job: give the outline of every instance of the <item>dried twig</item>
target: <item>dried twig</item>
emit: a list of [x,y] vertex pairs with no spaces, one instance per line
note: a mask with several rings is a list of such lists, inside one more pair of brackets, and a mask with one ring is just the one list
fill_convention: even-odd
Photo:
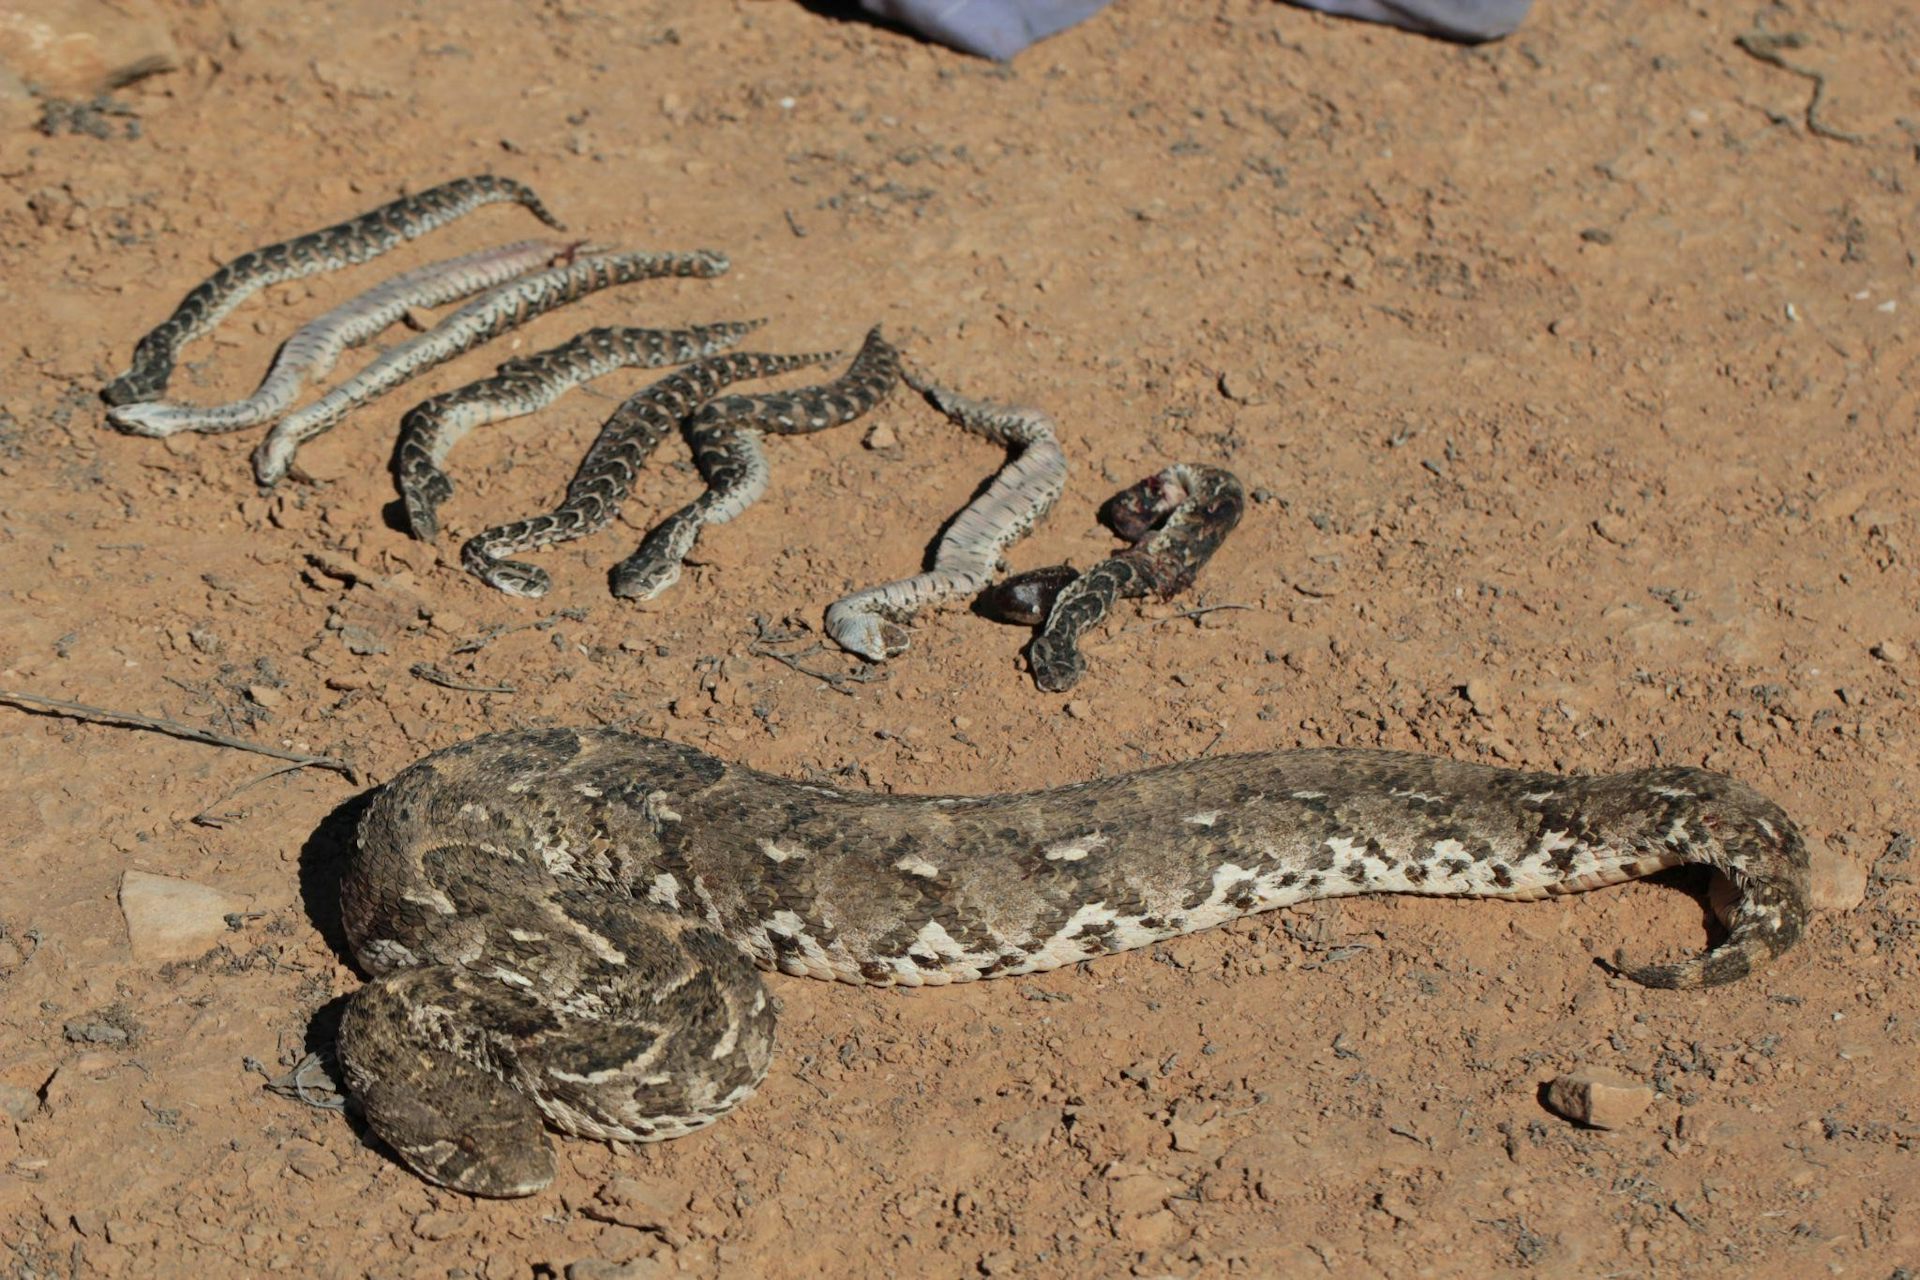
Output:
[[353,765],[333,757],[309,755],[263,745],[199,729],[174,721],[107,709],[25,693],[0,690],[0,703],[10,704],[30,712],[48,713],[98,723],[144,729],[180,738],[253,753],[293,762],[296,766],[323,768],[340,774],[357,785],[361,779]]
[[517,687],[509,685],[483,685],[467,683],[429,663],[421,662],[410,667],[410,674],[433,684],[452,690],[479,693],[510,694],[517,692]]
[[1804,119],[1809,133],[1833,140],[1859,144],[1865,141],[1863,136],[1834,128],[1824,123],[1819,114],[1825,93],[1827,77],[1824,73],[1790,62],[1782,55],[1781,50],[1803,48],[1808,42],[1802,33],[1777,33],[1754,31],[1736,37],[1735,44],[1750,56],[1812,81],[1813,91],[1805,111]]
[[227,812],[214,812],[215,808],[255,785],[280,775],[305,767],[305,762],[293,761],[273,768],[251,779],[207,804],[189,820],[195,824],[215,828],[223,827],[226,822],[241,815]]
[[793,655],[769,647],[774,644],[787,643],[800,639],[799,635],[770,628],[763,616],[754,616],[756,635],[748,650],[749,655],[770,658],[799,673],[820,681],[836,692],[849,696],[858,696],[855,686],[883,681],[888,677],[880,667],[865,665],[851,673],[821,671],[805,666],[801,660],[824,651],[824,645],[819,641]]
[[528,623],[499,624],[478,635],[463,642],[449,652],[453,656],[476,652],[500,636],[527,629],[550,630],[562,620],[583,621],[589,612],[583,608],[568,608]]
[[[331,1055],[310,1052],[288,1072],[277,1078],[269,1079],[265,1087],[270,1092],[296,1099],[309,1107],[320,1109],[343,1110],[346,1105],[346,1094],[339,1083],[337,1064]],[[313,1082],[308,1077],[317,1071],[321,1078]],[[260,1073],[266,1074],[263,1066]]]

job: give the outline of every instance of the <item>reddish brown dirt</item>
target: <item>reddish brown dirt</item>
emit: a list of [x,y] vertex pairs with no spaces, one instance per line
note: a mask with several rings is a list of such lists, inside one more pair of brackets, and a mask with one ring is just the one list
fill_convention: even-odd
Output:
[[[564,1141],[557,1186],[522,1203],[477,1203],[412,1178],[345,1121],[262,1089],[357,984],[331,925],[347,781],[310,769],[233,792],[271,762],[156,734],[0,710],[0,1087],[0,1270],[9,1276],[1216,1275],[1889,1275],[1920,1257],[1915,830],[1917,231],[1913,218],[1920,42],[1900,5],[1770,9],[1801,65],[1833,71],[1824,118],[1860,144],[1809,136],[1808,81],[1741,52],[1747,9],[1552,0],[1508,43],[1470,51],[1252,1],[1131,0],[1002,69],[789,3],[179,4],[168,12],[189,64],[121,93],[139,128],[4,138],[0,366],[0,685],[346,756],[377,783],[426,752],[492,727],[620,720],[763,767],[884,789],[1002,790],[1222,751],[1369,743],[1572,771],[1697,762],[1750,779],[1795,812],[1826,859],[1871,877],[1857,910],[1820,915],[1801,949],[1756,979],[1704,994],[1649,993],[1606,976],[1594,956],[1697,949],[1710,929],[1685,880],[1532,905],[1369,899],[1292,911],[1044,978],[906,995],[776,978],[783,1052],[762,1094],[708,1134],[648,1151]],[[1235,467],[1256,501],[1191,598],[1120,612],[1069,702],[1036,694],[1019,666],[1020,634],[956,611],[925,619],[912,653],[848,696],[750,651],[756,615],[809,628],[844,589],[915,570],[937,526],[999,459],[904,393],[875,416],[898,443],[863,448],[865,427],[775,443],[769,499],[701,544],[699,568],[652,606],[611,601],[603,572],[698,483],[676,448],[610,534],[542,555],[557,584],[544,602],[507,600],[459,571],[450,550],[484,523],[546,507],[627,376],[462,446],[439,548],[392,529],[386,458],[403,407],[491,368],[500,343],[357,415],[306,455],[319,483],[257,497],[245,468],[252,435],[155,443],[104,430],[96,390],[211,262],[477,169],[525,178],[582,232],[609,243],[729,251],[730,276],[619,289],[530,327],[522,351],[597,324],[768,316],[767,349],[844,344],[884,322],[921,366],[964,390],[1049,408],[1076,470],[1068,498],[1014,559],[1022,567],[1106,553],[1091,515],[1104,495],[1175,458]],[[175,389],[208,400],[246,389],[296,322],[390,270],[534,230],[502,206],[353,274],[272,291],[189,351]],[[221,946],[189,963],[136,961],[115,895],[129,868],[199,881],[248,905]],[[1641,1119],[1613,1133],[1574,1129],[1541,1106],[1541,1084],[1581,1065],[1614,1070],[1657,1091]],[[409,674],[421,662],[515,694],[453,693]]]

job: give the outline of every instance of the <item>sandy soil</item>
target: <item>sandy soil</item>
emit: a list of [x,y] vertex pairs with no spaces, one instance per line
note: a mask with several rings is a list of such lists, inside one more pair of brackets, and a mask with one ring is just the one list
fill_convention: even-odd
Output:
[[[0,685],[348,758],[376,783],[424,753],[489,728],[620,720],[766,768],[884,789],[1000,790],[1222,751],[1370,743],[1567,771],[1697,762],[1753,781],[1800,817],[1850,911],[1821,914],[1802,949],[1758,979],[1702,995],[1647,992],[1607,977],[1594,956],[1698,949],[1711,931],[1690,879],[1531,905],[1373,898],[1292,911],[1048,977],[912,995],[775,978],[783,1050],[761,1095],[707,1134],[648,1151],[566,1141],[557,1186],[529,1202],[479,1203],[421,1184],[344,1119],[262,1088],[318,1042],[358,978],[341,956],[333,889],[358,786],[312,768],[242,787],[273,762],[161,735],[0,709],[0,1271],[9,1276],[1201,1275],[1909,1275],[1920,1253],[1915,925],[1916,416],[1920,409],[1914,203],[1920,44],[1907,6],[1817,3],[1764,10],[1768,27],[1808,37],[1791,61],[1833,72],[1822,119],[1858,144],[1808,133],[1809,81],[1741,51],[1754,11],[1634,0],[1549,0],[1513,41],[1469,51],[1251,0],[1131,0],[1002,69],[786,0],[700,3],[245,4],[177,3],[165,10],[187,65],[120,93],[126,111],[1,138]],[[522,177],[585,235],[637,247],[725,249],[731,275],[615,289],[523,332],[527,351],[594,324],[768,317],[767,350],[848,344],[878,321],[942,379],[1056,414],[1076,475],[1061,508],[1014,556],[1020,567],[1107,553],[1092,514],[1104,495],[1176,458],[1233,466],[1256,501],[1191,598],[1121,611],[1070,701],[1036,694],[1020,666],[1021,634],[958,611],[929,618],[883,680],[840,691],[754,652],[755,618],[800,631],[844,589],[907,573],[999,455],[903,393],[861,427],[776,443],[770,497],[701,544],[698,568],[651,606],[610,600],[604,570],[699,483],[676,446],[612,532],[541,556],[557,586],[539,603],[502,598],[460,571],[451,550],[484,524],[547,507],[629,375],[463,445],[439,547],[397,533],[385,460],[405,406],[491,369],[503,341],[358,414],[305,455],[319,482],[258,496],[245,469],[253,435],[156,443],[104,430],[97,389],[212,262],[461,172]],[[272,290],[189,351],[175,389],[207,400],[246,390],[297,322],[395,268],[535,232],[521,211],[499,206],[360,271]],[[231,896],[235,927],[196,960],[136,958],[117,896],[130,869],[186,879]],[[1651,1086],[1652,1107],[1619,1131],[1579,1130],[1542,1107],[1541,1084],[1585,1066]],[[460,693],[410,674],[422,662],[507,694]]]

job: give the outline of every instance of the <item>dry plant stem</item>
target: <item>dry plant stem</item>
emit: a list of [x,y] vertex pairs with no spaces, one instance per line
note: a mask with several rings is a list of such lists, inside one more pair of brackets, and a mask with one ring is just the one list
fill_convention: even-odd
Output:
[[1820,114],[1826,90],[1827,74],[1787,61],[1780,50],[1801,48],[1808,42],[1801,33],[1777,33],[1754,31],[1736,37],[1735,43],[1745,52],[1754,57],[1812,82],[1813,90],[1804,114],[1808,133],[1833,140],[1859,145],[1865,141],[1864,136],[1835,128],[1826,124]]
[[509,685],[483,685],[465,682],[431,664],[422,662],[414,664],[410,669],[410,674],[435,685],[457,691],[496,694],[511,694],[517,692],[517,687]]
[[292,761],[269,770],[236,787],[204,805],[190,820],[196,825],[218,828],[241,815],[234,813],[215,812],[216,808],[256,785],[278,776],[306,767],[306,762]]
[[0,690],[0,701],[31,712],[43,712],[96,723],[143,729],[216,746],[245,751],[293,762],[297,766],[323,768],[340,774],[357,785],[361,776],[352,765],[336,758],[292,752],[194,728],[178,722],[13,691]]

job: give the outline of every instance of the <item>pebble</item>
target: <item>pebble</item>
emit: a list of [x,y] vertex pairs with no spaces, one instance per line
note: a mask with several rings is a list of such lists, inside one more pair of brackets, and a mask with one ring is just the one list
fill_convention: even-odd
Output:
[[130,869],[123,875],[119,899],[135,959],[161,962],[196,959],[217,944],[228,931],[225,916],[246,910],[246,901],[202,884]]
[[1860,905],[1864,900],[1868,878],[1866,870],[1858,864],[1827,849],[1814,850],[1810,858],[1810,901],[1817,910],[1840,912],[1849,911]]
[[40,1100],[36,1091],[22,1086],[0,1083],[0,1112],[16,1122],[23,1122],[40,1109]]
[[1903,664],[1909,657],[1909,651],[1905,645],[1898,640],[1888,639],[1875,644],[1870,650],[1872,656],[1891,665]]
[[180,51],[158,6],[149,0],[36,0],[28,6],[9,6],[10,21],[0,22],[0,63],[46,95],[85,100],[150,74],[172,70],[180,66]]
[[461,1228],[462,1220],[461,1215],[439,1210],[431,1210],[420,1214],[413,1221],[412,1227],[413,1233],[422,1239],[436,1242],[446,1240]]
[[635,1178],[621,1176],[613,1178],[601,1187],[594,1202],[587,1210],[588,1216],[645,1231],[661,1231],[673,1226],[684,1213],[684,1202]]
[[897,435],[891,426],[883,422],[874,424],[868,431],[863,440],[864,447],[871,450],[883,450],[895,448],[898,443]]
[[1088,703],[1080,699],[1068,700],[1065,706],[1065,713],[1071,718],[1084,720],[1091,716],[1091,709]]
[[1219,390],[1223,396],[1234,402],[1242,404],[1256,404],[1260,402],[1258,390],[1245,374],[1228,371],[1221,374],[1218,381]]
[[1480,677],[1473,677],[1466,681],[1462,690],[1468,701],[1475,711],[1483,716],[1490,716],[1499,710],[1499,695],[1493,684],[1487,679]]
[[1605,541],[1624,548],[1634,542],[1636,534],[1632,526],[1619,518],[1611,516],[1603,516],[1593,521],[1592,528]]
[[1546,1105],[1559,1115],[1589,1127],[1603,1129],[1621,1128],[1638,1118],[1653,1101],[1653,1089],[1612,1073],[1595,1069],[1584,1069],[1559,1076],[1548,1087]]

